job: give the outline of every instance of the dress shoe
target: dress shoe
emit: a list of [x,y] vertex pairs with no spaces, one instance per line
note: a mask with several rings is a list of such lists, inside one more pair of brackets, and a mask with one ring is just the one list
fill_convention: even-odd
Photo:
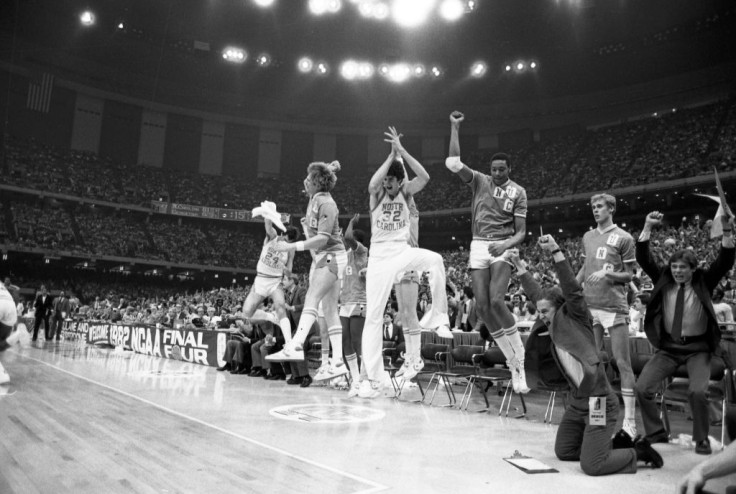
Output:
[[265,375],[264,379],[269,380],[285,380],[285,375],[283,374],[271,374],[266,376]]
[[303,377],[301,382],[300,387],[305,388],[310,386],[312,382],[312,378],[308,375]]
[[649,441],[645,438],[638,438],[634,443],[634,447],[637,457],[637,461],[640,461],[652,466],[654,468],[661,468],[663,465],[663,460],[661,456],[657,451],[653,449]]
[[623,429],[620,429],[614,436],[612,440],[612,449],[629,449],[634,447],[634,441],[630,435]]
[[259,373],[262,371],[262,368],[260,367],[253,367],[249,375],[253,377],[258,377],[262,374]]
[[230,372],[232,374],[238,374],[240,373],[240,369],[238,365],[236,365],[231,367]]
[[712,451],[710,444],[709,439],[704,439],[697,442],[695,446],[695,453],[703,455],[711,455]]
[[217,371],[226,371],[231,370],[231,366],[229,362],[227,363],[226,363],[222,366],[217,368]]
[[658,431],[653,433],[646,436],[646,438],[650,444],[661,443],[669,443],[669,435],[663,428]]
[[303,381],[303,377],[301,376],[295,376],[297,377],[292,377],[287,380],[286,383],[289,385],[298,385],[302,383]]
[[242,367],[244,368],[241,368],[235,373],[241,375],[246,375],[250,374],[251,370],[251,369],[247,367]]

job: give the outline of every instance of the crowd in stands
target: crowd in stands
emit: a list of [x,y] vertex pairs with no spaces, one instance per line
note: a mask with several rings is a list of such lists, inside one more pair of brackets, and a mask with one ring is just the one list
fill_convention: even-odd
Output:
[[[694,108],[684,109],[585,131],[571,131],[566,135],[507,150],[512,157],[512,178],[525,187],[529,198],[561,197],[580,192],[622,187],[710,173],[713,165],[724,171],[736,169],[734,137],[736,133],[736,102],[730,100]],[[117,162],[113,159],[83,152],[55,149],[33,141],[6,136],[6,170],[0,182],[23,187],[118,203],[148,206],[153,199],[196,205],[243,209],[251,209],[264,200],[273,200],[283,212],[300,213],[306,202],[301,192],[303,176],[299,174],[276,177],[243,177],[205,175]],[[417,198],[419,211],[428,211],[467,207],[470,199],[459,180],[440,165],[427,165],[432,179],[424,193]],[[341,175],[333,196],[344,214],[364,212],[368,201],[367,189],[368,175],[346,173]],[[492,150],[466,152],[463,158],[471,167],[485,169]],[[305,157],[304,168],[310,158]]]

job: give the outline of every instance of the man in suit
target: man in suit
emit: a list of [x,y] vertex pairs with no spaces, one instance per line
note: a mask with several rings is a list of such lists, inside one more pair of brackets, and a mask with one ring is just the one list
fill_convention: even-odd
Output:
[[70,315],[71,309],[71,305],[69,300],[65,295],[64,291],[61,291],[58,297],[54,300],[52,305],[53,309],[53,320],[54,333],[56,341],[60,340],[61,333],[63,325],[63,321]]
[[[299,280],[298,276],[287,271],[284,274],[282,282],[286,305],[286,310],[291,324],[291,328],[296,329],[303,309],[307,290],[299,284]],[[309,373],[306,353],[303,361],[295,361],[284,363],[285,368],[288,363],[289,369],[286,371],[291,373],[291,378],[287,380],[287,384],[292,385],[299,385],[302,387],[307,387],[311,384],[312,379]],[[311,329],[306,341],[308,342],[314,329]]]
[[49,318],[51,314],[52,306],[52,298],[49,294],[45,285],[42,285],[34,303],[35,312],[35,316],[33,336],[32,340],[37,341],[38,330],[42,321],[44,322],[45,340],[51,340]]
[[644,322],[645,333],[650,342],[657,350],[642,370],[635,388],[641,411],[646,435],[651,442],[668,442],[668,436],[661,421],[655,399],[655,395],[664,379],[673,375],[679,365],[687,365],[689,383],[688,398],[693,418],[693,436],[698,454],[711,454],[709,439],[708,389],[711,356],[718,351],[721,335],[711,299],[711,292],[734,264],[733,219],[722,215],[723,233],[719,255],[707,269],[699,268],[697,259],[692,251],[685,249],[673,253],[666,266],[659,266],[650,252],[649,241],[652,229],[661,224],[663,215],[655,210],[647,215],[644,227],[636,245],[636,260],[654,284]]
[[405,338],[401,326],[393,323],[394,319],[393,315],[389,312],[384,313],[384,321],[382,329],[383,335],[383,349],[392,348],[394,359],[398,359],[401,354],[405,352]]

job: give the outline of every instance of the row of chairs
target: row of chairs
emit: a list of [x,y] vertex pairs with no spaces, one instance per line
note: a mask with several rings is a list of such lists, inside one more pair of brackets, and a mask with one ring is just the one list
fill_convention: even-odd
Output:
[[[460,410],[468,411],[472,395],[475,389],[480,391],[487,406],[476,412],[489,412],[492,407],[487,395],[491,387],[504,391],[498,414],[508,416],[514,391],[511,386],[511,371],[505,367],[506,358],[498,347],[492,347],[488,349],[478,345],[461,345],[450,349],[450,345],[430,343],[422,346],[421,353],[425,366],[416,379],[421,396],[420,403],[432,405],[440,387],[444,388],[448,402],[443,406],[456,407]],[[397,357],[393,348],[384,348],[384,354],[386,367],[395,391],[395,398],[399,398],[403,389],[404,381],[396,378],[395,373],[400,367],[396,365]],[[458,380],[466,386],[458,402],[453,386]],[[518,394],[522,409],[521,417],[526,415],[527,410],[523,395]],[[429,381],[424,388],[420,377],[429,375]]]

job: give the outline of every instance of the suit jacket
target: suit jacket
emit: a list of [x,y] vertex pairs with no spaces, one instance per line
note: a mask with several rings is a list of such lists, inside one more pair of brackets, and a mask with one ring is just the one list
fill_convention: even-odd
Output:
[[[568,260],[564,260],[554,264],[559,278],[559,286],[563,293],[565,301],[557,310],[549,328],[550,337],[553,345],[567,352],[582,365],[583,377],[579,387],[569,378],[559,361],[557,351],[552,352],[558,367],[562,370],[570,385],[573,394],[576,398],[607,395],[610,390],[610,385],[605,373],[605,365],[600,358],[595,341],[590,313],[584,299],[582,287],[577,281]],[[528,270],[520,278],[527,295],[535,304],[541,295],[541,288]],[[545,324],[540,320],[534,326]]]
[[53,302],[53,307],[56,317],[62,317],[62,313],[66,313],[67,317],[70,315],[71,307],[70,300],[66,297],[62,298],[58,296]]
[[390,339],[387,340],[385,334],[384,326],[382,323],[381,327],[382,337],[384,342],[388,342],[387,341],[395,343],[396,346],[405,341],[402,328],[401,326],[396,324],[392,324],[392,330]]
[[[649,241],[636,242],[636,260],[654,284],[644,321],[644,328],[648,339],[655,348],[661,348],[663,334],[667,333],[664,327],[663,298],[664,288],[675,283],[669,264],[664,266],[659,266],[650,253]],[[711,352],[715,352],[719,346],[721,334],[713,307],[710,294],[720,281],[734,265],[736,249],[721,247],[718,256],[707,269],[698,268],[694,271],[691,283],[695,294],[703,305],[708,321],[706,332],[706,341]]]
[[286,295],[286,301],[287,305],[295,306],[293,311],[287,311],[291,320],[292,329],[296,329],[304,307],[304,303],[307,291],[308,290],[304,287],[297,285],[291,292]]
[[53,304],[52,296],[47,293],[45,301],[43,301],[43,297],[39,294],[36,298],[34,304],[36,318],[42,318],[48,316],[51,312]]

